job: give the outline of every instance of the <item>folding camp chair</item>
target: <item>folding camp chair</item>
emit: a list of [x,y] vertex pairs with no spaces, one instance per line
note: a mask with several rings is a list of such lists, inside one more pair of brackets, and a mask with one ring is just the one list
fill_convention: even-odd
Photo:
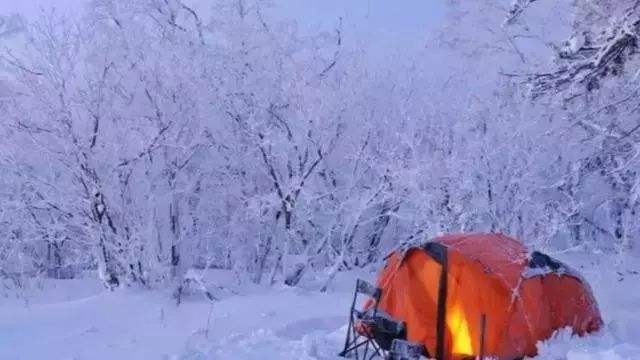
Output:
[[[347,357],[352,355],[357,359],[368,360],[378,356],[386,359],[390,348],[394,339],[406,339],[406,329],[404,323],[396,321],[377,309],[378,307],[382,291],[378,288],[363,280],[358,278],[354,295],[349,314],[349,323],[344,348],[338,355],[342,357]],[[360,311],[356,309],[359,294],[367,295],[373,301],[372,306],[364,311]]]

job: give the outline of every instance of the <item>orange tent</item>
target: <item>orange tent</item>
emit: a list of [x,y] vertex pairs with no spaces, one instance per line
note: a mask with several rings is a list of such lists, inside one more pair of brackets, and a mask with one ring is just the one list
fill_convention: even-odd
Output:
[[555,330],[565,327],[572,327],[575,334],[581,335],[600,329],[602,321],[596,302],[587,283],[571,268],[539,252],[529,254],[521,243],[504,235],[494,234],[461,234],[443,236],[423,245],[411,247],[392,253],[378,279],[378,287],[381,291],[377,308],[392,318],[405,323],[407,341],[422,344],[432,356],[445,360],[472,358],[480,355],[502,359],[515,359],[536,354],[536,342],[550,337]]

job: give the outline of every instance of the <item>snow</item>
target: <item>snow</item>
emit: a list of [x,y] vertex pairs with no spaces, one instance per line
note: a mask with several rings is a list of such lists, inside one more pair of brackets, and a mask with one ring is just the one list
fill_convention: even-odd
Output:
[[[197,293],[185,298],[179,307],[168,291],[127,289],[110,292],[98,287],[93,279],[47,280],[39,291],[20,295],[21,299],[11,297],[0,299],[0,359],[32,360],[51,359],[160,359],[164,360],[253,359],[336,359],[344,338],[348,311],[356,278],[374,280],[373,272],[340,273],[325,293],[315,290],[318,284],[309,281],[297,288],[283,286],[265,287],[238,285],[233,274],[223,271],[211,271],[202,278],[220,301],[211,303]],[[540,355],[535,359],[548,360],[596,360],[640,359],[640,292],[635,291],[640,285],[639,260],[631,258],[623,260],[605,255],[579,254],[562,254],[557,257],[571,265],[590,281],[607,325],[601,333],[583,338],[572,338],[568,331],[561,331],[552,339],[540,344]]]
[[[211,359],[293,358],[284,355],[292,351],[308,354],[310,359],[317,354],[335,355],[338,343],[343,340],[343,332],[338,329],[344,326],[347,310],[351,300],[353,273],[338,277],[327,293],[283,286],[274,288],[246,287],[237,295],[228,294],[219,301],[211,303],[200,296],[187,297],[178,308],[168,292],[126,289],[112,292],[96,288],[97,281],[79,280],[47,281],[45,287],[27,302],[11,298],[0,300],[0,359]],[[206,277],[218,279],[217,285],[233,286],[232,276],[224,272],[214,272]]]

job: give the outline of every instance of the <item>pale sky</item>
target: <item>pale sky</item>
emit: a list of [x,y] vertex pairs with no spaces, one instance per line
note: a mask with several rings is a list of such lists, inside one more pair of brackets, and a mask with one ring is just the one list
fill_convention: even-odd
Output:
[[275,0],[280,7],[274,11],[282,17],[296,20],[301,30],[309,32],[332,29],[337,24],[338,18],[343,17],[344,32],[348,42],[350,36],[360,41],[374,56],[379,57],[391,53],[391,49],[400,50],[419,47],[423,47],[427,33],[439,25],[445,11],[445,0]]
[[[334,27],[339,17],[343,17],[345,36],[355,38],[370,47],[373,53],[379,53],[390,47],[403,48],[421,46],[426,34],[439,24],[444,15],[445,0],[274,0],[277,6],[272,12],[275,17],[296,20],[301,31],[312,33],[321,30],[329,30]],[[0,14],[19,12],[29,17],[39,14],[39,9],[53,6],[60,10],[71,13],[81,13],[80,9],[87,0],[0,0]],[[186,0],[190,3],[197,3],[196,7],[206,10],[208,0]]]
[[275,0],[279,7],[278,11],[283,17],[296,19],[301,24],[311,29],[335,25],[337,17],[343,17],[353,24],[361,28],[362,32],[377,33],[384,33],[400,37],[407,35],[422,35],[425,31],[436,25],[444,13],[444,0],[314,0]]

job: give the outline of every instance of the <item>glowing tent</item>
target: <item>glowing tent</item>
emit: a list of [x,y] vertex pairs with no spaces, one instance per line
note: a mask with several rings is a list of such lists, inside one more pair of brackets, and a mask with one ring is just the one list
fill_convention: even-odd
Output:
[[[373,346],[377,352],[390,349],[394,337],[422,346],[424,353],[442,360],[474,358],[483,356],[501,359],[515,359],[536,355],[536,342],[550,337],[555,330],[570,326],[576,335],[581,335],[601,328],[602,321],[596,302],[587,283],[571,268],[539,252],[529,253],[521,243],[504,235],[492,234],[461,234],[443,236],[420,246],[414,246],[392,253],[378,279],[377,288],[367,293],[373,298],[366,304],[365,311],[352,311],[353,335],[347,341],[343,356],[359,346],[355,338],[364,335],[367,340],[375,340]],[[393,319],[395,330],[381,334],[379,321],[367,322],[372,312],[375,318]]]

